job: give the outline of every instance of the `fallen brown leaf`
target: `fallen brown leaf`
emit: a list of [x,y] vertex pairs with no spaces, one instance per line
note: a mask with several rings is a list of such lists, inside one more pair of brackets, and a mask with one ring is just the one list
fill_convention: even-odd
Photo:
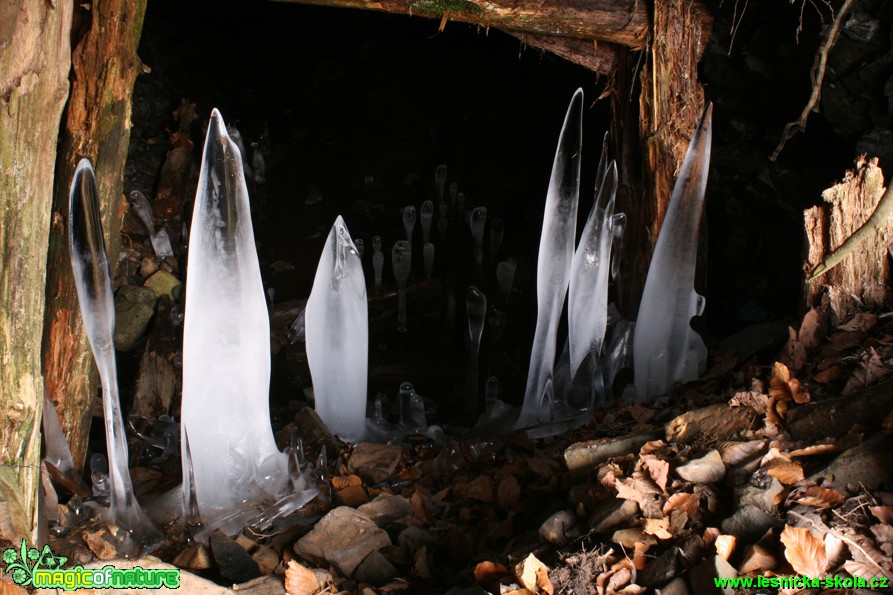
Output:
[[823,384],[827,384],[838,380],[842,375],[842,371],[839,365],[831,365],[831,366],[816,373],[812,378],[817,382]]
[[489,561],[485,561],[477,564],[474,570],[474,578],[477,583],[483,585],[490,585],[497,582],[508,574],[508,569],[500,563],[496,563]]
[[678,510],[686,513],[690,517],[696,516],[699,510],[700,498],[694,494],[682,492],[678,492],[671,495],[667,500],[663,507],[663,513],[667,515],[674,510]]
[[793,400],[799,404],[807,403],[810,399],[809,394],[804,391],[802,391],[800,381],[793,377],[789,368],[784,364],[780,362],[776,362],[773,366],[770,382],[769,395],[777,401],[782,401]]
[[886,367],[882,359],[875,349],[869,347],[863,355],[859,364],[842,390],[842,394],[846,396],[852,394],[861,389],[872,385],[880,380],[890,374],[891,370]]
[[795,370],[799,370],[806,363],[808,354],[817,344],[817,339],[820,323],[820,316],[817,308],[811,308],[805,315],[798,332],[789,326],[789,339],[785,347],[784,352],[785,359]]
[[868,580],[875,578],[891,578],[874,565],[866,563],[849,560],[843,564],[843,569],[852,576]]
[[665,517],[660,519],[645,519],[643,530],[646,534],[650,534],[662,540],[673,539],[673,534],[669,532],[669,519]]
[[761,572],[774,570],[778,564],[776,557],[767,549],[760,544],[754,544],[746,547],[743,558],[739,568],[739,574],[744,575],[756,572]]
[[495,498],[493,482],[489,476],[481,474],[467,485],[466,497],[476,499],[485,502],[493,502]]
[[841,448],[837,445],[833,443],[828,443],[824,444],[817,444],[789,451],[788,455],[797,457],[804,456],[813,456],[837,453],[841,451]]
[[797,503],[820,508],[826,508],[835,506],[841,503],[845,500],[845,495],[837,490],[816,486],[807,488],[803,496],[795,500]]
[[724,464],[728,466],[734,466],[742,463],[761,453],[765,450],[767,442],[764,440],[751,440],[753,441],[740,442],[730,441],[720,443],[717,448]]
[[311,570],[290,559],[286,568],[284,585],[286,592],[290,595],[312,595],[318,591],[320,587],[315,575]]
[[353,486],[362,486],[362,481],[359,476],[351,474],[346,476],[336,476],[331,478],[332,485],[335,490],[339,490]]
[[669,463],[658,458],[652,455],[640,455],[642,461],[649,474],[655,483],[665,493],[670,469]]
[[516,578],[523,587],[535,593],[545,593],[548,595],[554,595],[554,588],[548,576],[548,568],[532,553],[515,567],[515,574]]
[[866,332],[872,328],[877,322],[877,317],[875,314],[868,312],[859,312],[851,319],[846,323],[837,327],[837,330],[842,331],[857,331]]
[[650,545],[643,542],[639,542],[634,545],[633,565],[638,572],[644,569],[647,563],[647,552],[650,547]]
[[667,446],[667,443],[661,439],[646,442],[640,449],[640,455],[647,455],[664,448]]
[[630,568],[621,568],[612,574],[607,585],[607,593],[614,593],[619,591],[630,582],[632,575]]
[[805,478],[802,465],[798,462],[772,461],[763,467],[768,475],[775,478],[781,483],[785,485],[793,485]]
[[736,538],[732,535],[721,534],[716,539],[715,546],[718,555],[728,562],[736,546]]
[[760,414],[765,414],[769,400],[769,396],[759,392],[751,391],[743,391],[735,394],[729,401],[729,406],[734,407],[745,406],[750,408]]
[[823,540],[816,538],[808,529],[793,527],[787,524],[780,537],[781,542],[785,547],[784,556],[798,574],[814,577],[822,577],[828,570],[828,563]]
[[868,508],[874,516],[881,522],[891,525],[893,525],[893,506],[886,505],[882,506],[872,506]]
[[514,475],[506,475],[501,480],[497,490],[497,501],[502,508],[507,511],[513,510],[517,507],[520,500],[521,491],[521,487],[517,479]]

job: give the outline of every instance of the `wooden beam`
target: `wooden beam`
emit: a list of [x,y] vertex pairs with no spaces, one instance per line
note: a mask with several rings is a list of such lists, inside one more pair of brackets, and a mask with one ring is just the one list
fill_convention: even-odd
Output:
[[615,44],[586,39],[529,33],[521,31],[505,30],[504,32],[519,39],[523,44],[549,52],[599,74],[610,76],[614,74],[618,63],[618,48]]
[[464,22],[486,27],[494,27],[521,32],[604,41],[639,49],[644,46],[649,31],[649,19],[645,2],[638,0],[537,0],[529,2],[518,2],[514,0],[276,0],[286,2],[381,11],[393,13]]

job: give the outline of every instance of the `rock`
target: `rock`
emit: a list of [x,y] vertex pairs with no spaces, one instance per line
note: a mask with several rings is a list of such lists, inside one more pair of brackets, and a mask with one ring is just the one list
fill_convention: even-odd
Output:
[[394,566],[380,551],[376,550],[367,555],[356,569],[353,576],[358,581],[369,584],[373,586],[382,586],[397,576],[398,571]]
[[603,502],[609,499],[613,500],[616,494],[599,484],[578,484],[571,487],[568,493],[568,503],[570,508],[576,511],[579,516],[588,516]]
[[279,555],[272,548],[265,546],[259,546],[251,555],[251,557],[257,564],[261,574],[266,575],[272,574],[279,564],[280,560]]
[[117,555],[117,548],[111,543],[114,539],[105,528],[95,531],[85,531],[82,536],[83,539],[93,554],[100,560],[106,561],[114,559]]
[[776,519],[752,504],[738,509],[733,515],[723,520],[721,526],[723,533],[733,535],[744,543],[753,543],[757,541],[773,526],[779,524]]
[[784,491],[784,487],[775,477],[765,476],[762,478],[758,475],[750,475],[751,481],[735,488],[735,500],[738,508],[750,505],[755,506],[765,512],[769,513],[776,507],[775,501]]
[[116,350],[124,352],[129,351],[145,333],[155,310],[156,294],[149,288],[127,285],[120,288],[115,295],[115,326],[114,341]]
[[644,569],[637,573],[636,584],[648,587],[666,583],[677,576],[680,549],[677,547],[671,547],[658,557],[648,562]]
[[592,530],[598,533],[605,533],[625,523],[635,515],[639,510],[638,504],[631,500],[619,499],[615,499],[604,502],[597,507],[590,518],[589,523]]
[[169,356],[176,346],[177,333],[173,326],[170,315],[172,304],[168,298],[164,297],[158,300],[155,321],[152,326],[139,366],[135,384],[133,401],[130,413],[136,415],[152,419],[169,412],[171,404],[177,392],[177,385],[180,375]]
[[720,403],[684,413],[670,421],[666,426],[666,442],[691,442],[700,437],[710,436],[714,440],[727,440],[753,427],[757,413],[747,407],[738,407],[732,408],[725,404]]
[[330,454],[336,452],[341,446],[339,442],[335,439],[317,413],[311,407],[304,407],[295,416],[295,422],[299,430],[299,434],[305,443],[320,442],[325,445]]
[[399,547],[403,548],[410,558],[423,546],[435,546],[438,540],[431,532],[420,527],[410,526],[403,530],[399,535],[397,539]]
[[411,515],[413,512],[412,504],[407,499],[402,496],[382,493],[378,495],[374,500],[359,507],[358,511],[369,519],[379,527],[384,528],[394,522],[400,521]]
[[847,450],[839,455],[824,469],[810,477],[811,481],[819,482],[823,478],[832,486],[844,487],[848,484],[857,485],[863,485],[867,490],[890,489],[893,485],[893,435],[877,434],[857,446]]
[[376,484],[385,480],[395,473],[402,456],[402,448],[398,445],[366,443],[360,443],[355,447],[348,460],[348,470],[360,476],[366,482],[370,484]]
[[209,570],[212,566],[212,561],[209,553],[206,547],[199,543],[195,543],[183,550],[173,559],[172,563],[179,568],[185,568],[191,570]]
[[148,278],[154,274],[158,269],[158,264],[154,258],[148,257],[144,257],[141,261],[139,269],[139,274],[144,278]]
[[661,588],[656,590],[656,595],[689,595],[689,589],[684,579],[680,577],[674,579]]
[[573,444],[566,449],[564,453],[565,462],[572,476],[577,477],[585,476],[590,470],[611,458],[621,456],[636,451],[646,442],[662,437],[657,433],[648,433],[618,438],[612,438],[586,441]]
[[676,469],[676,474],[683,479],[695,483],[717,483],[721,481],[725,475],[725,467],[720,454],[717,450],[712,449],[700,458],[694,459]]
[[347,507],[338,507],[331,511],[317,523],[310,532],[297,541],[293,548],[297,554],[317,564],[330,563],[345,577],[350,578],[361,563],[371,552],[379,550],[391,544],[388,534],[378,527],[369,519],[355,510]]
[[210,537],[210,548],[219,572],[226,579],[235,583],[242,583],[257,578],[261,575],[258,565],[244,548],[229,538],[219,530],[212,533]]
[[699,594],[718,593],[725,595],[735,595],[735,589],[731,587],[720,588],[716,586],[714,579],[719,578],[735,579],[738,575],[736,569],[720,556],[712,556],[704,561],[689,572],[689,579],[691,583],[692,592]]
[[653,536],[645,533],[639,528],[634,527],[615,531],[610,540],[632,551],[638,543],[643,543],[652,546],[658,543],[657,539]]
[[165,295],[177,302],[182,293],[182,282],[170,273],[164,270],[159,270],[145,281],[144,286],[152,290],[158,298]]
[[539,528],[539,535],[542,540],[557,546],[562,547],[568,543],[568,538],[567,533],[577,525],[578,519],[574,513],[567,511],[558,511],[550,516]]

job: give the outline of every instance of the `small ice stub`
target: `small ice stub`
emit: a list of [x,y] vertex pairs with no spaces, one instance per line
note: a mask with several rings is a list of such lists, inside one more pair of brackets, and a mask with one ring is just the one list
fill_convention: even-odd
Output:
[[368,364],[368,312],[365,280],[360,259],[343,219],[338,216],[327,238],[306,307],[305,325],[307,358],[312,378],[317,413],[331,432],[347,442],[357,442],[365,433],[365,422]]
[[380,293],[382,289],[382,277],[384,262],[384,254],[380,251],[376,251],[373,255],[374,286],[377,293]]
[[466,388],[465,401],[463,409],[468,421],[472,422],[477,414],[479,363],[481,339],[487,312],[487,300],[485,294],[475,286],[468,286],[466,293],[466,308],[468,317],[469,349],[466,379]]
[[411,247],[413,231],[415,227],[417,217],[416,208],[411,205],[404,207],[402,214],[402,218],[407,242],[409,242]]
[[[188,431],[194,486],[189,486],[189,475],[184,475],[184,494],[194,488],[201,519],[206,526],[250,502],[280,498],[287,486],[287,457],[277,450],[270,424],[268,392],[270,375],[269,319],[252,228],[242,155],[227,131],[221,114],[213,109],[205,141],[190,233],[184,328],[181,443]],[[183,468],[187,470],[186,449],[182,449]],[[279,481],[267,482],[267,475],[278,477]]]
[[424,400],[423,397],[416,393],[412,384],[408,382],[402,382],[399,388],[398,397],[398,402],[401,428],[404,432],[412,434],[417,433],[423,433],[428,426]]
[[479,275],[483,264],[483,242],[487,216],[487,211],[486,207],[476,207],[472,212],[471,217],[470,226],[474,244],[474,252],[476,269]]
[[596,193],[596,198],[585,225],[573,260],[569,285],[568,312],[568,340],[570,371],[569,379],[573,379],[586,356],[591,353],[600,354],[607,325],[608,292],[611,251],[613,241],[614,203],[617,187],[617,172],[616,163],[612,161],[607,167]]
[[515,259],[510,259],[501,262],[497,265],[496,272],[497,282],[503,302],[507,304],[510,300],[512,292],[512,288],[517,265]]
[[441,164],[436,167],[435,174],[435,187],[437,194],[439,200],[443,200],[446,181],[448,173],[448,168],[446,164]]
[[573,95],[561,130],[546,199],[537,268],[537,320],[530,360],[529,373],[522,410],[515,426],[520,429],[541,422],[551,420],[552,413],[551,391],[551,380],[555,357],[558,325],[569,282],[574,251],[581,162],[583,97],[582,89],[578,89]]
[[424,245],[423,250],[423,258],[426,278],[430,279],[432,276],[434,267],[435,249],[435,245],[429,242]]
[[490,228],[489,262],[494,262],[498,256],[499,251],[503,241],[505,231],[503,218],[497,218],[492,219],[490,226]]
[[146,228],[155,253],[158,258],[165,258],[174,255],[168,234],[164,231],[155,232],[154,221],[150,204],[144,194],[138,190],[134,190],[129,194],[130,203]]
[[395,243],[392,249],[392,265],[397,285],[398,305],[398,310],[397,331],[403,333],[407,332],[406,321],[406,284],[409,276],[411,264],[411,253],[409,241],[402,240]]
[[61,425],[57,410],[45,394],[42,421],[42,426],[45,445],[45,460],[61,472],[65,474],[75,474],[75,468],[69,445]]
[[103,413],[109,462],[109,519],[123,529],[138,542],[145,545],[156,542],[161,536],[138,503],[134,494],[128,464],[128,451],[118,389],[116,361],[113,338],[115,325],[115,312],[108,255],[105,246],[100,215],[98,188],[93,168],[88,159],[82,159],[76,168],[70,190],[68,243],[75,284],[85,329],[100,376],[103,395]]
[[635,387],[640,402],[650,402],[667,393],[674,384],[687,382],[698,378],[706,369],[707,350],[700,335],[690,327],[691,318],[703,314],[705,299],[693,290],[697,254],[698,230],[703,208],[711,151],[712,123],[712,104],[707,104],[687,151],[655,247],[645,284],[633,341]]
[[420,219],[423,237],[423,244],[427,244],[430,243],[430,232],[434,214],[434,204],[432,200],[427,200],[422,203],[419,217]]

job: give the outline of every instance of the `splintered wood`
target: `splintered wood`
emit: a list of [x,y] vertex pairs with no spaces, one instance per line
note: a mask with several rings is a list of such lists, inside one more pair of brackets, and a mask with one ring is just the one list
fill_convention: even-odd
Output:
[[837,321],[859,309],[868,309],[891,305],[891,296],[887,281],[890,271],[888,248],[893,230],[893,224],[888,216],[877,223],[878,227],[864,230],[865,238],[846,247],[849,252],[836,267],[827,262],[828,271],[811,279],[820,266],[825,266],[829,256],[867,223],[878,207],[884,192],[883,174],[875,158],[870,161],[860,158],[856,163],[856,170],[847,172],[844,181],[822,192],[825,203],[804,211],[804,225],[806,241],[804,296],[806,307],[818,305],[824,292],[829,295],[831,308]]

